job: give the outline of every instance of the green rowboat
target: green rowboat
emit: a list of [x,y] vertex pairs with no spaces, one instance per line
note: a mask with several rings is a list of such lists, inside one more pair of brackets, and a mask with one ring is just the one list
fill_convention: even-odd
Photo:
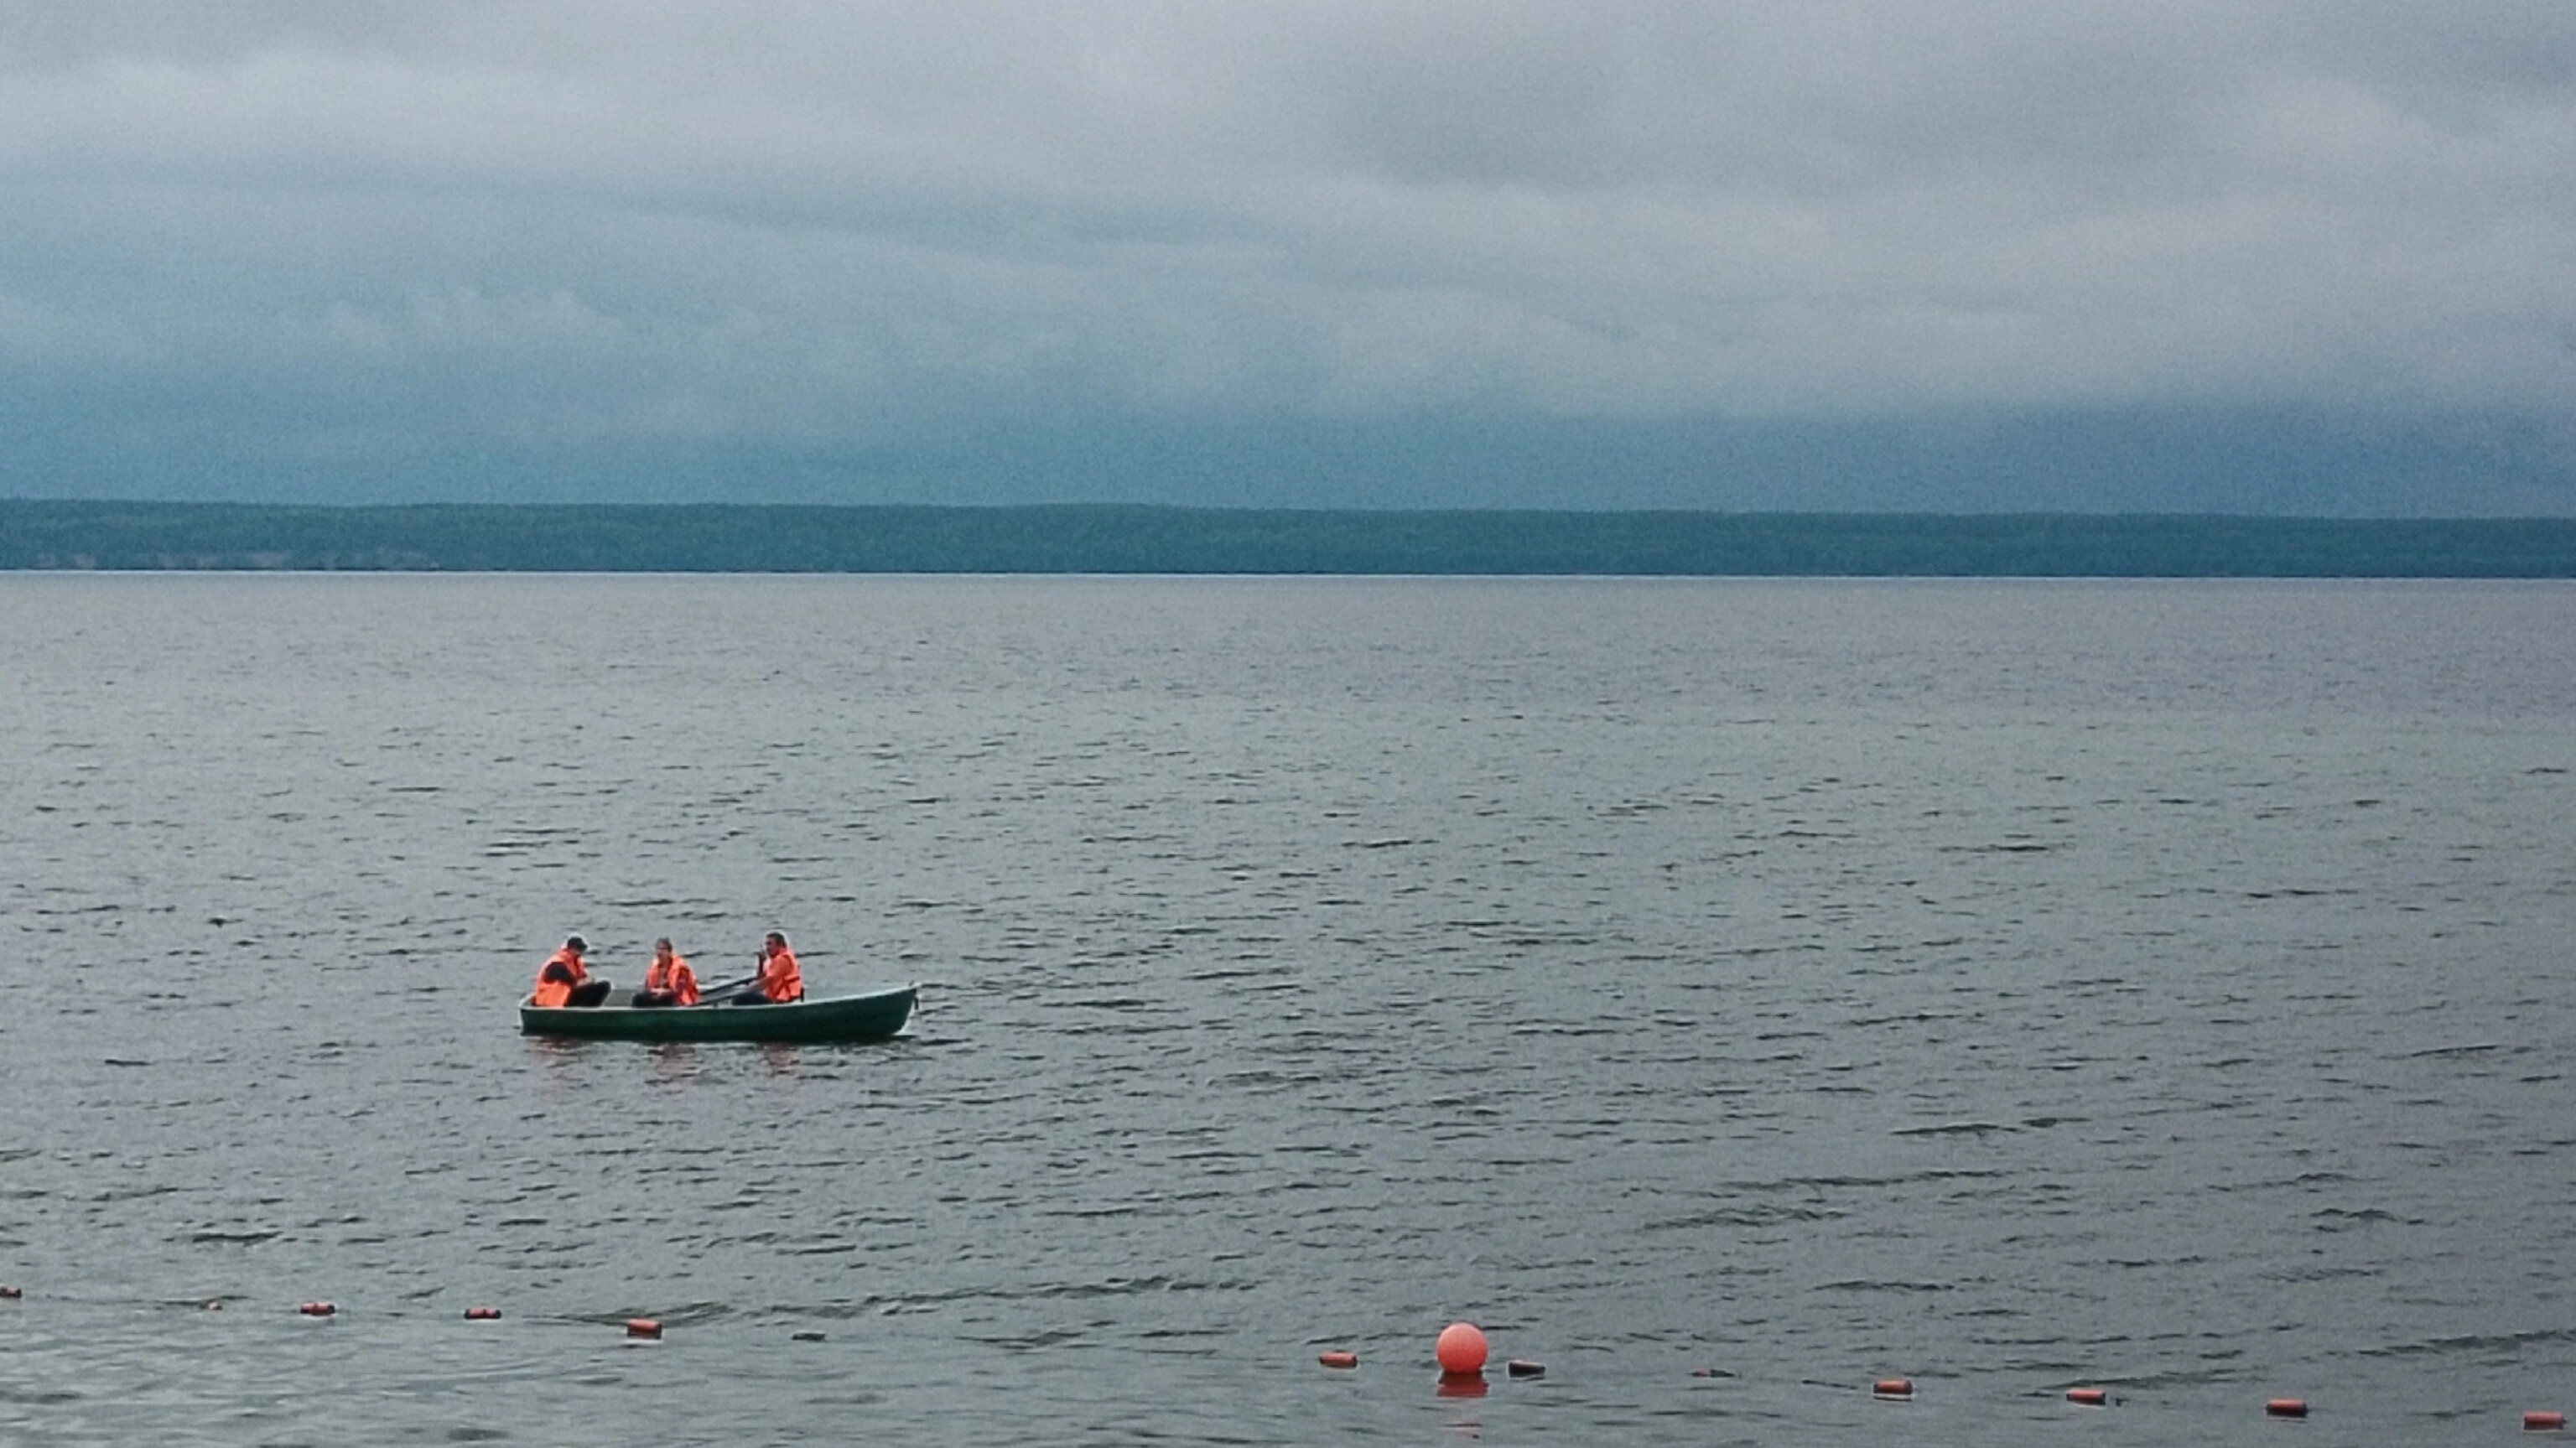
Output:
[[781,1005],[635,1008],[631,989],[613,992],[600,1007],[539,1008],[524,997],[518,1008],[523,1034],[537,1035],[663,1041],[841,1042],[876,1040],[891,1036],[903,1029],[915,1004],[918,986],[909,985],[844,996],[807,1000]]

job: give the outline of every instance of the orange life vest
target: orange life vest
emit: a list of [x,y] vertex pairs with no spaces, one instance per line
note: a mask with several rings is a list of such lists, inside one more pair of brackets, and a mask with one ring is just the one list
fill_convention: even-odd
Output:
[[798,964],[792,952],[783,947],[764,961],[759,973],[758,984],[764,997],[772,1003],[785,1003],[800,999],[804,993]]
[[650,993],[671,995],[677,1005],[695,1005],[699,999],[698,987],[692,970],[684,959],[673,955],[667,970],[658,958],[648,967],[643,988]]
[[559,948],[540,968],[533,992],[532,1005],[543,1008],[559,1008],[568,1004],[573,988],[585,982],[586,972],[580,959],[567,948]]

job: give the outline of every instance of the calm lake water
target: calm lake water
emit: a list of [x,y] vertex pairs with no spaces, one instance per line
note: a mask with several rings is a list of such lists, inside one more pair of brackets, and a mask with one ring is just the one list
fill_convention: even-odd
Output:
[[[2576,971],[2576,587],[2527,585],[460,577],[19,577],[0,580],[0,1284],[0,1441],[57,1444],[1457,1443],[1838,1444],[2504,1443],[2527,1408],[2576,1409]],[[790,932],[816,992],[917,979],[923,1007],[904,1038],[857,1047],[560,1045],[519,1037],[512,1008],[548,946],[578,930],[622,982],[665,932],[710,976],[739,974],[769,927]],[[1430,1343],[1456,1317],[1547,1375],[1440,1396]],[[618,1324],[644,1313],[668,1324],[660,1345],[627,1346]],[[2304,1426],[2266,1421],[2271,1396],[2310,1400]],[[1873,1402],[1866,1384],[1899,1373],[1916,1401]],[[2066,1406],[2075,1383],[2111,1388],[2110,1410]]]

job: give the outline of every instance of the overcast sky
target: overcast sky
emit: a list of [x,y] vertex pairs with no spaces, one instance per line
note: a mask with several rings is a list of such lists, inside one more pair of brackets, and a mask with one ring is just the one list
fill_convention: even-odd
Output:
[[2576,512],[2576,5],[2566,0],[1638,3],[682,3],[659,0],[0,0],[0,494],[301,499],[1127,500],[1334,505],[2205,508],[2313,512]]

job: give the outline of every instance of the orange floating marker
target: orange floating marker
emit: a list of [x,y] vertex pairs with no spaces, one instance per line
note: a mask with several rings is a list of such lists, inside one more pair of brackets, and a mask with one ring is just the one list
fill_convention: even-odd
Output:
[[2265,1408],[2267,1415],[2276,1417],[2305,1418],[2310,1410],[2305,1400],[2292,1398],[2275,1398],[2267,1401]]
[[1338,1369],[1351,1369],[1359,1365],[1356,1353],[1344,1350],[1332,1350],[1320,1353],[1318,1360],[1323,1367]]
[[2526,1431],[2559,1431],[2566,1427],[2566,1418],[2564,1412],[2536,1410],[2524,1412],[2521,1424]]
[[1871,1390],[1874,1396],[1886,1398],[1910,1398],[1914,1393],[1914,1386],[1909,1378],[1881,1378],[1873,1382]]
[[1487,1358],[1487,1342],[1481,1330],[1472,1324],[1463,1321],[1452,1323],[1439,1334],[1435,1344],[1435,1357],[1446,1374],[1475,1374],[1481,1372]]
[[1545,1372],[1544,1365],[1534,1361],[1514,1359],[1508,1361],[1506,1366],[1508,1376],[1515,1378],[1530,1378],[1543,1376]]
[[494,1307],[483,1306],[465,1308],[463,1316],[466,1320],[476,1321],[498,1320],[501,1316],[500,1310]]
[[336,1305],[326,1301],[314,1301],[301,1304],[298,1309],[300,1314],[310,1317],[328,1317],[336,1314]]
[[2098,1387],[2074,1387],[2068,1389],[2065,1394],[2066,1400],[2071,1403],[2090,1406],[2102,1406],[2108,1403],[2108,1395],[2106,1390]]
[[638,1317],[627,1320],[625,1326],[627,1337],[658,1340],[663,1335],[663,1326],[658,1320]]

